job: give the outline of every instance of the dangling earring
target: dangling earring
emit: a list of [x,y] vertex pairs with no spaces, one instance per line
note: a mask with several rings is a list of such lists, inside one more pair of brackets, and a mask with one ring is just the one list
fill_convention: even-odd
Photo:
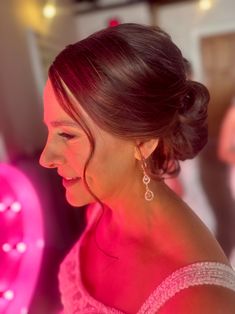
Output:
[[146,190],[145,195],[145,200],[148,201],[152,201],[154,197],[154,193],[149,189],[150,178],[147,174],[145,170],[146,164],[144,160],[144,165],[142,165],[143,173],[144,174],[143,177],[143,182],[145,185]]

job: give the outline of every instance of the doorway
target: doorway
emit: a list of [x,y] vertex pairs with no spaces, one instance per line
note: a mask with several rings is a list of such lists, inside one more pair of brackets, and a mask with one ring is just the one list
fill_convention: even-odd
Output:
[[230,104],[231,100],[235,95],[235,32],[227,33],[216,35],[201,37],[200,42],[201,54],[202,70],[205,83],[210,92],[211,98],[208,110],[209,126],[209,135],[212,137],[218,137],[220,126],[225,112]]

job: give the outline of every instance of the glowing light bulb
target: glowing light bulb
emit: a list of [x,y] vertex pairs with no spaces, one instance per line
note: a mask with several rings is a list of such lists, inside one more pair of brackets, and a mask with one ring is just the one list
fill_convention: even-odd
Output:
[[2,246],[2,250],[6,253],[10,252],[12,249],[11,245],[8,243],[4,243]]
[[6,209],[6,205],[4,203],[0,202],[0,212],[4,212]]
[[7,290],[3,293],[3,297],[7,300],[12,300],[14,297],[14,292],[11,290]]
[[56,8],[54,4],[49,2],[48,3],[47,2],[43,8],[43,13],[44,17],[49,19],[53,18],[56,14]]
[[12,203],[10,207],[13,212],[18,213],[20,210],[21,212],[22,207],[20,203],[16,201]]
[[205,11],[211,9],[212,5],[212,0],[200,0],[199,3],[199,7],[200,9]]
[[24,253],[25,252],[27,247],[25,243],[23,242],[19,242],[16,246],[17,251],[21,253]]

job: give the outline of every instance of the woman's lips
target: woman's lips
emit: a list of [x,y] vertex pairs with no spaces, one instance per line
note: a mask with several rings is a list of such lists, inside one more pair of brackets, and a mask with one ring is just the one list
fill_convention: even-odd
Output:
[[70,179],[66,178],[63,178],[63,186],[65,187],[69,187],[75,184],[79,181],[80,181],[81,178],[79,177],[75,177],[77,178],[70,178],[72,179],[68,178]]

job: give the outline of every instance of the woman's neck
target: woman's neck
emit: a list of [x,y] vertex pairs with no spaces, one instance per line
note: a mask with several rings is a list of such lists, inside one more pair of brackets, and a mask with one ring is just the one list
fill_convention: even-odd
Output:
[[[127,197],[104,204],[104,211],[100,220],[97,224],[95,230],[97,240],[100,244],[105,243],[105,246],[111,247],[122,244],[123,245],[141,241],[146,241],[156,235],[156,231],[159,223],[160,225],[165,216],[168,206],[169,193],[175,194],[162,182],[153,181],[151,187],[155,195],[154,200],[150,202],[146,201],[144,197],[143,192],[138,194],[131,192]],[[134,188],[132,191],[136,191]]]

